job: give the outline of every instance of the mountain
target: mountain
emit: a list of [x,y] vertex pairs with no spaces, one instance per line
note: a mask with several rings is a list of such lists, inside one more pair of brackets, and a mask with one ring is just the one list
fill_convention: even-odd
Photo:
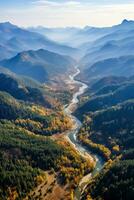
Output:
[[[117,56],[118,54],[119,58],[121,56],[131,55],[133,51],[133,45],[134,40],[133,36],[125,34],[125,37],[120,40],[115,39],[111,39],[113,38],[112,36],[110,40],[109,40],[105,42],[101,42],[103,43],[99,45],[99,43],[100,42],[96,41],[96,45],[95,43],[88,51],[90,53],[86,53],[86,55],[82,58],[81,63],[81,64],[83,68],[87,68],[89,67],[95,62],[106,59],[111,58],[113,58]],[[116,33],[115,35],[117,35]]]
[[[52,29],[46,28],[48,29],[41,27],[43,28],[39,28],[40,30],[44,30],[44,35],[45,33],[48,37],[52,35],[52,39],[57,36],[57,41],[60,41],[74,47],[78,47],[82,49],[88,49],[88,46],[90,49],[91,44],[95,42],[95,43],[103,38],[107,37],[111,35],[111,36],[115,35],[115,38],[116,40],[119,34],[119,38],[123,38],[125,37],[125,34],[131,35],[132,37],[132,33],[134,29],[134,21],[125,19],[125,20],[122,21],[121,24],[115,25],[111,27],[105,27],[99,28],[97,27],[87,26],[83,28],[73,28],[75,27],[59,28]],[[38,28],[34,30],[38,30]],[[65,35],[65,37],[62,36]],[[40,33],[42,33],[41,31]],[[121,37],[120,36],[121,34]],[[123,37],[122,36],[123,34]]]
[[124,56],[115,58],[111,58],[104,60],[99,61],[95,63],[88,68],[88,67],[81,72],[80,78],[84,80],[85,81],[89,82],[94,79],[97,79],[108,76],[116,76],[118,73],[118,76],[129,76],[134,75],[134,56],[132,55],[133,56],[129,55],[131,56]]
[[[111,39],[115,39],[118,40],[124,38],[126,33],[131,34],[129,33],[133,32],[134,28],[134,21],[124,20],[120,23],[122,24],[115,25],[111,27],[93,28],[95,27],[91,28],[87,28],[87,30],[89,33],[92,29],[94,35],[95,34],[97,33],[102,37],[98,37],[100,38],[94,40],[93,43],[93,44],[97,44],[98,41],[99,45],[103,42],[105,41],[106,42]],[[103,35],[100,34],[104,33],[103,34]]]
[[[46,135],[50,135],[58,133],[68,129],[71,128],[71,122],[67,116],[65,116],[63,112],[57,112],[57,110],[52,109],[45,107],[42,106],[36,103],[36,104],[24,101],[20,101],[16,99],[8,93],[0,91],[0,120],[12,120],[15,124],[19,126],[35,133],[35,134]],[[52,124],[55,123],[55,125]]]
[[72,96],[72,93],[66,89],[65,88],[60,90],[58,89],[56,90],[38,82],[30,78],[22,76],[19,76],[13,73],[5,68],[0,67],[0,91],[6,92],[13,96],[15,98],[19,100],[25,101],[25,102],[37,104],[43,106],[47,108],[56,109],[61,109],[62,105],[64,104],[68,104]]
[[10,59],[1,61],[1,65],[5,67],[15,73],[21,75],[27,76],[32,78],[42,83],[48,82],[51,81],[55,81],[59,79],[61,77],[59,76],[64,76],[74,67],[75,63],[75,62],[72,58],[65,56],[60,55],[46,50],[40,49],[41,50],[33,51],[32,50],[28,51],[22,52],[18,54],[14,57]]
[[128,77],[130,78],[124,77],[113,77],[109,76],[111,77],[105,77],[93,84],[85,94],[86,97],[88,97],[87,101],[78,107],[78,108],[75,113],[79,117],[80,115],[80,119],[84,114],[91,112],[93,112],[105,109],[127,100],[132,99],[134,98],[134,77]]
[[[28,80],[27,78],[26,80],[21,78],[14,75],[14,76],[6,74],[0,73],[0,83],[1,81],[0,87],[0,91],[8,92],[11,95],[15,98],[21,100],[33,103],[36,103],[42,105],[46,107],[52,107],[51,103],[49,102],[49,98],[50,98],[48,94],[46,94],[45,87],[43,90],[43,86],[42,86],[34,81],[30,79]],[[29,82],[29,84],[26,83]]]
[[124,76],[107,76],[98,80],[89,87],[89,92],[87,93],[95,93],[105,88],[113,85],[120,86],[122,84],[126,83],[128,80],[128,82],[134,79],[132,78],[134,77],[128,77],[128,78]]
[[[133,123],[134,125],[134,100],[130,100],[117,105],[101,111],[96,112],[89,116],[93,119],[83,125],[83,130],[87,129],[86,127],[90,126],[90,130],[88,131],[86,139],[82,138],[83,144],[85,140],[85,144],[89,149],[90,143],[97,144],[98,148],[100,144],[111,150],[111,157],[112,159],[107,162],[101,172],[90,181],[85,190],[83,194],[82,199],[87,199],[87,197],[91,197],[94,199],[110,200],[117,199],[122,199],[124,200],[129,199],[133,200],[133,186],[134,182],[133,178],[134,170],[134,128]],[[87,143],[87,138],[91,142]],[[104,152],[104,147],[103,150]]]
[[105,35],[87,43],[83,44],[80,48],[85,49],[85,56],[82,58],[79,66],[84,69],[87,68],[91,67],[92,64],[98,61],[104,60],[110,58],[118,57],[129,55],[133,55],[133,45],[134,39],[133,35],[134,31],[134,21],[129,21],[125,20],[120,24],[112,27],[104,28],[100,28],[100,31],[98,28],[98,33],[99,31],[101,35],[101,32],[105,30]]
[[34,32],[39,33],[43,35],[48,37],[48,38],[57,42],[61,42],[59,43],[64,44],[71,46],[71,47],[80,48],[83,53],[83,51],[85,52],[89,49],[91,49],[93,45],[91,44],[97,43],[97,41],[101,40],[101,38],[110,36],[115,35],[115,40],[118,36],[118,35],[122,34],[125,36],[126,33],[130,31],[131,32],[134,28],[134,23],[133,21],[123,20],[122,23],[111,27],[105,27],[101,28],[89,26],[87,26],[83,28],[68,27],[62,28],[49,28],[40,26],[34,27],[29,27],[28,30]]
[[33,50],[37,50],[42,48],[47,50],[51,51],[65,55],[71,55],[73,56],[78,51],[76,49],[69,47],[65,45],[61,45],[57,43],[38,33],[32,32],[14,25],[8,22],[4,22],[6,23],[0,23],[0,45],[3,50],[3,54],[4,55],[0,56],[0,60],[6,58],[8,58],[14,56],[18,53],[22,51]]
[[[133,132],[134,130],[133,124],[134,110],[134,100],[127,100],[129,101],[124,101],[124,102],[115,106],[109,107],[103,110],[97,111],[99,112],[95,112],[91,115],[92,119],[92,123],[90,125],[90,130],[92,134],[90,135],[90,139],[94,142],[98,144],[102,144],[109,148],[113,153],[114,155],[114,150],[113,146],[115,146],[115,144],[120,146],[120,152],[124,153],[123,152],[123,150],[129,149],[131,144],[133,148],[132,141],[130,140],[134,140]],[[112,143],[112,140],[116,142]],[[123,135],[125,137],[122,137],[122,133]]]

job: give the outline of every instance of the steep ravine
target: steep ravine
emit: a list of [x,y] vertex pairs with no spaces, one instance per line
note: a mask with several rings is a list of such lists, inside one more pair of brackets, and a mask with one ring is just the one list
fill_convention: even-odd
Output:
[[82,191],[86,186],[86,181],[89,179],[102,169],[104,162],[102,158],[96,154],[93,153],[86,148],[87,147],[82,146],[77,139],[77,134],[82,125],[81,121],[76,118],[72,113],[73,113],[73,108],[77,105],[79,101],[78,97],[83,94],[88,87],[86,84],[79,81],[75,80],[75,78],[80,72],[80,71],[76,66],[76,73],[75,73],[69,77],[70,79],[71,84],[77,84],[79,87],[78,91],[75,93],[74,94],[71,103],[65,108],[65,112],[73,119],[75,124],[76,124],[75,128],[68,134],[67,135],[69,141],[73,144],[80,154],[84,155],[87,154],[94,160],[96,161],[96,165],[93,171],[89,174],[83,177],[80,182],[78,187],[76,188],[74,196],[75,196],[74,199],[76,200],[80,200],[81,189]]

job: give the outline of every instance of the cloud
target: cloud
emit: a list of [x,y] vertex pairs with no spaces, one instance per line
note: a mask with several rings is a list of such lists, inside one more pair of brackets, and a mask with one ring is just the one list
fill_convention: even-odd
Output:
[[[44,5],[57,6],[58,4],[58,6],[62,5],[60,6],[67,5],[81,5],[79,4],[84,5],[99,5],[99,6],[103,5],[107,5],[126,4],[126,0],[110,0],[112,1],[104,0],[57,0],[59,1],[55,0],[33,0],[33,4],[40,5]],[[127,0],[127,4],[133,4],[133,0]]]
[[37,0],[33,2],[34,5],[39,6],[59,6],[57,7],[64,6],[76,6],[81,4],[81,2],[77,1],[58,1],[60,2],[55,1],[41,0]]

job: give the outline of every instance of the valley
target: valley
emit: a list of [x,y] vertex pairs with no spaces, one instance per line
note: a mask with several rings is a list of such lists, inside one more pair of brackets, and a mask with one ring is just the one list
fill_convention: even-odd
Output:
[[91,160],[89,161],[92,162],[94,166],[92,173],[90,173],[82,178],[78,186],[75,190],[74,195],[74,200],[79,200],[81,195],[81,193],[86,186],[87,183],[91,177],[92,176],[96,175],[102,168],[104,164],[103,158],[102,158],[96,154],[92,153],[92,151],[90,151],[84,146],[80,144],[77,138],[77,135],[82,125],[82,123],[74,116],[72,114],[73,111],[76,107],[79,101],[78,97],[82,95],[88,87],[87,85],[79,81],[76,81],[75,78],[80,72],[80,70],[76,67],[77,72],[73,75],[70,76],[71,82],[75,83],[73,84],[77,84],[80,86],[78,92],[74,93],[73,98],[71,102],[67,108],[66,107],[65,111],[68,115],[69,113],[70,119],[71,117],[75,124],[75,129],[73,130],[71,130],[71,132],[67,134],[67,136],[71,144],[74,145],[77,150],[82,156],[87,158]]
[[134,192],[134,77],[134,60],[133,45],[134,21],[128,20],[123,20],[120,24],[109,27],[104,27],[100,28],[87,26],[83,28],[68,27],[66,28],[57,28],[35,27],[22,28],[12,24],[10,22],[0,23],[0,64],[0,178],[0,199],[5,200],[114,200],[133,200]]

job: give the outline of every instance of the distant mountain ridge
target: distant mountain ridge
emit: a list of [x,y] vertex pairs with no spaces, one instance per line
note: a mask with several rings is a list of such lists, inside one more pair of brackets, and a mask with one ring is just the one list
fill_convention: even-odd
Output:
[[128,77],[134,75],[134,55],[127,55],[129,56],[125,56],[119,57],[111,58],[99,61],[95,63],[88,68],[87,66],[86,69],[84,69],[79,77],[84,81],[88,81],[86,82],[89,83],[93,80],[102,78],[103,77],[109,76],[113,76],[118,74],[118,76],[126,76]]
[[3,55],[0,55],[0,60],[4,59],[5,58],[9,58],[16,55],[18,53],[22,51],[33,50],[37,50],[41,48],[58,53],[65,55],[74,55],[77,51],[77,49],[72,48],[65,45],[61,45],[57,43],[38,33],[32,32],[29,31],[23,28],[17,27],[19,26],[14,25],[9,22],[4,22],[6,23],[0,23],[0,52],[2,47],[3,53]]
[[[85,54],[81,60],[79,65],[82,70],[88,68],[89,68],[95,63],[104,60],[117,57],[125,56],[134,55],[134,36],[133,38],[134,32],[134,21],[130,20],[123,20],[121,24],[110,27],[102,28],[96,28],[88,29],[89,33],[92,30],[94,30],[94,37],[97,33],[98,37],[97,35],[92,41],[82,44],[80,48],[85,52]],[[87,38],[90,37],[90,34],[86,36]],[[102,34],[103,31],[103,36]]]
[[125,20],[122,21],[121,24],[115,25],[111,27],[102,27],[104,28],[90,26],[86,26],[83,28],[68,27],[62,28],[48,28],[40,26],[38,27],[32,27],[28,28],[28,30],[43,34],[44,35],[46,35],[49,39],[49,37],[54,40],[56,41],[60,41],[61,43],[65,43],[71,46],[71,45],[74,47],[78,47],[82,45],[83,45],[83,48],[89,41],[89,43],[94,41],[106,35],[111,34],[116,31],[123,29],[126,29],[131,26],[131,29],[134,28],[134,21],[125,19]]

